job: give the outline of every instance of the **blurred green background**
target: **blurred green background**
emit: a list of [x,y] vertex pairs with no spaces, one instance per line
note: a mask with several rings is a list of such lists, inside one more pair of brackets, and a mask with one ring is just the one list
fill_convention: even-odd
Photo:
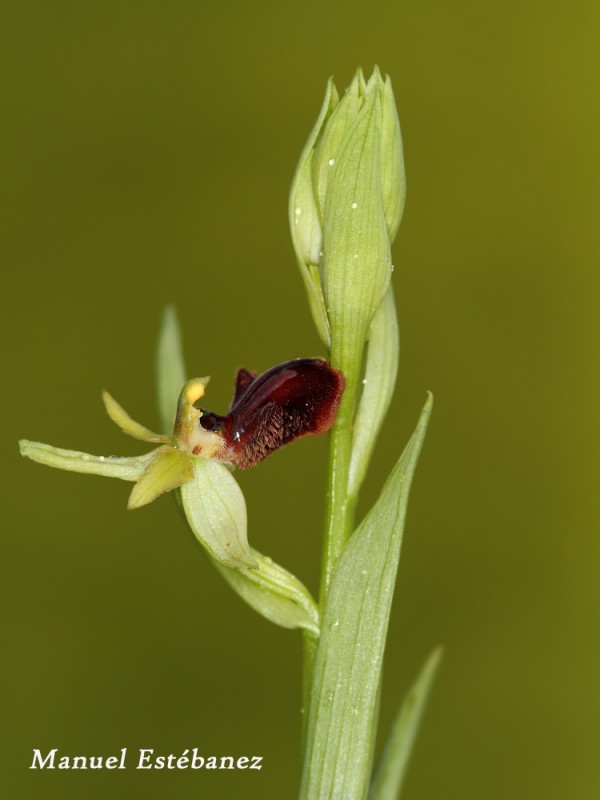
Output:
[[[228,403],[234,371],[241,365],[261,370],[287,358],[323,354],[308,312],[287,229],[287,193],[297,159],[317,113],[329,74],[344,88],[359,64],[369,73],[376,62],[393,80],[404,134],[408,181],[408,207],[393,251],[402,343],[399,386],[363,498],[364,511],[406,442],[429,388],[435,394],[435,408],[412,497],[388,648],[381,723],[385,730],[408,684],[433,646],[444,643],[446,654],[406,784],[405,800],[561,800],[599,797],[600,554],[598,489],[600,112],[598,98],[600,6],[596,3],[490,2],[229,2],[24,2],[4,4],[0,23],[4,367],[2,444],[4,613],[2,795],[11,798],[294,798],[299,778],[300,636],[270,625],[232,595],[189,536],[169,497],[135,513],[125,512],[128,484],[48,470],[19,458],[16,439],[23,437],[102,454],[143,452],[107,421],[99,393],[105,385],[137,419],[155,425],[153,360],[159,315],[168,301],[179,307],[190,373],[212,375],[209,405],[219,412]],[[279,452],[262,466],[238,476],[248,502],[251,541],[317,588],[327,441],[309,438]],[[173,754],[196,746],[206,755],[263,755],[262,772],[135,771],[115,772],[29,772],[33,747],[75,754],[111,754],[126,746]]]

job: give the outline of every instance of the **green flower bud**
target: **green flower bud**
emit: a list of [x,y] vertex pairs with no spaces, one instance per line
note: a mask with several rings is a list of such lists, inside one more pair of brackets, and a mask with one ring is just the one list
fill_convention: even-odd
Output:
[[362,347],[371,320],[387,289],[391,271],[390,244],[398,229],[404,205],[405,186],[401,133],[389,77],[383,80],[377,67],[366,84],[360,69],[340,101],[333,85],[329,83],[321,111],[301,157],[290,195],[290,221],[294,246],[308,292],[311,307],[320,336],[329,344],[330,338],[348,340],[341,350],[355,351]]
[[315,144],[315,149],[312,174],[313,188],[317,211],[320,223],[322,226],[327,191],[329,180],[336,163],[336,157],[345,138],[352,126],[364,103],[364,93],[362,89],[363,79],[360,70],[346,91],[341,101],[335,107],[323,128]]
[[384,214],[391,242],[395,239],[402,217],[405,203],[406,191],[406,185],[401,130],[392,88],[390,78],[386,76],[382,93],[382,169],[381,176]]
[[315,143],[326,121],[339,101],[337,91],[331,79],[328,83],[324,101],[317,120],[302,153],[292,184],[289,200],[289,217],[292,240],[307,293],[310,307],[317,330],[325,345],[329,347],[330,339],[329,326],[322,292],[319,265],[321,257],[322,239],[321,223],[314,197],[313,182],[313,162]]
[[332,334],[332,352],[335,356],[335,365],[345,370],[353,370],[360,359],[369,324],[389,284],[391,271],[390,241],[385,221],[381,188],[381,103],[378,93],[370,92],[335,156],[326,191],[323,219],[323,254],[321,268],[324,297]]

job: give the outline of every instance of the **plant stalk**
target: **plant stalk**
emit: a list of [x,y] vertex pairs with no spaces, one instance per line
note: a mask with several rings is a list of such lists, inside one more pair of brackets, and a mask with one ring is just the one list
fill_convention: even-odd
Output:
[[319,638],[310,632],[305,630],[303,632],[303,676],[302,699],[302,750],[304,751],[306,744],[306,737],[308,717],[315,659]]
[[364,343],[364,337],[358,340],[351,353],[336,346],[335,338],[332,344],[330,358],[333,367],[343,370],[346,383],[336,422],[331,431],[326,512],[321,576],[320,599],[320,608],[324,609],[326,597],[334,567],[353,529],[355,505],[355,499],[349,497],[348,488],[352,450],[353,428]]

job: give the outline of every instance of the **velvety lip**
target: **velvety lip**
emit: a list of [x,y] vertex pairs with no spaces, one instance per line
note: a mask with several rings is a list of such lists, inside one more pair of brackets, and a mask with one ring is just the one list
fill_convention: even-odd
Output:
[[326,433],[334,425],[345,384],[343,373],[333,368],[322,358],[288,360],[259,375],[241,368],[236,375],[234,397],[229,411],[224,417],[204,410],[199,422],[205,430],[218,432],[226,443],[225,459],[244,469],[261,461],[281,446],[303,436]]

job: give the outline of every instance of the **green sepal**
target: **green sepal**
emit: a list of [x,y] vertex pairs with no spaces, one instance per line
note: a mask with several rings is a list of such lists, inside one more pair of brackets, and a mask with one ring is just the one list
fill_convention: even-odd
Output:
[[154,457],[154,451],[140,456],[132,457],[97,456],[78,451],[59,448],[43,443],[26,440],[20,440],[19,444],[21,455],[41,464],[66,471],[97,475],[131,481],[137,481]]
[[257,563],[248,544],[247,535],[247,517],[244,496],[239,486],[224,464],[199,457],[193,459],[194,473],[193,479],[181,487],[181,499],[185,515],[192,530],[196,537],[214,559],[225,566],[236,568],[249,567],[256,568]]
[[183,356],[180,329],[176,311],[174,306],[170,305],[165,308],[162,317],[156,356],[157,388],[160,428],[165,434],[173,432],[179,394],[186,381],[186,373]]
[[232,569],[214,562],[217,569],[238,595],[256,611],[270,621],[285,628],[299,628],[304,629],[318,636],[319,630],[319,613],[316,604],[309,591],[295,576],[265,556],[251,548],[251,552],[256,564],[256,568],[246,568]]

